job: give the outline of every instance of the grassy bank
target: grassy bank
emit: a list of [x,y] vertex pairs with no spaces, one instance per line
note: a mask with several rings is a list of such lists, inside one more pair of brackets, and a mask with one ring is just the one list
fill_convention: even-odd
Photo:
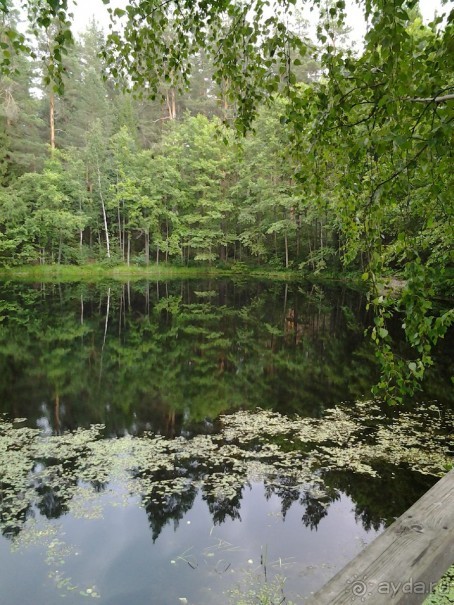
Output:
[[235,278],[258,278],[288,281],[305,279],[301,271],[280,271],[268,268],[251,268],[244,265],[233,265],[227,268],[205,266],[197,267],[182,267],[162,264],[143,267],[122,265],[108,266],[97,264],[89,264],[80,266],[70,265],[31,265],[12,267],[0,267],[0,279],[7,280],[35,281],[44,282],[72,282],[110,280],[123,281],[189,279],[218,278],[222,277]]

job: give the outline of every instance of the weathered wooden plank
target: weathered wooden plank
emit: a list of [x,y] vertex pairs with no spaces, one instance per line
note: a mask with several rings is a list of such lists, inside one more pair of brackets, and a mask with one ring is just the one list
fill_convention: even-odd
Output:
[[308,601],[308,605],[347,605],[365,603],[376,605],[417,605],[421,604],[444,573],[454,562],[454,469],[439,481],[419,500],[335,576]]

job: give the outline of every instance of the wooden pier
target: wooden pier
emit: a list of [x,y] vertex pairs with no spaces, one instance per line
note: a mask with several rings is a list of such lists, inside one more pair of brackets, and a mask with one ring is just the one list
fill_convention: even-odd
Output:
[[367,603],[371,605],[420,605],[425,600],[435,584],[454,562],[454,470],[451,470],[409,509],[316,593],[307,601],[307,605],[347,605]]

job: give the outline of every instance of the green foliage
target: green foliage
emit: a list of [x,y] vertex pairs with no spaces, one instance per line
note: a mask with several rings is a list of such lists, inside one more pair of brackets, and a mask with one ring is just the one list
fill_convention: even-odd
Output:
[[451,566],[441,579],[430,596],[425,600],[423,605],[448,605],[454,601],[454,566]]
[[[420,19],[411,20],[404,7],[391,11],[385,3],[375,2],[368,8],[374,19],[374,25],[366,36],[364,51],[359,58],[328,45],[325,57],[329,77],[314,88],[315,95],[309,101],[296,91],[291,98],[288,122],[294,128],[295,151],[306,149],[306,137],[311,137],[318,160],[319,178],[325,179],[331,176],[336,221],[341,227],[345,262],[350,263],[359,257],[367,270],[376,317],[372,335],[382,367],[382,375],[377,388],[393,401],[400,401],[403,395],[413,392],[424,371],[431,363],[431,349],[453,321],[452,310],[438,315],[431,302],[446,268],[452,264],[452,202],[447,201],[452,186],[452,171],[446,168],[450,162],[449,141],[452,136],[452,99],[444,94],[452,89],[451,21],[443,30],[423,26]],[[413,357],[402,359],[393,353],[388,321],[398,313],[403,317],[402,326],[414,351]],[[407,283],[400,292],[392,293],[383,286],[384,276],[401,271]],[[303,170],[302,179],[310,176]],[[333,161],[335,168],[334,180],[332,176]]]
[[235,605],[280,605],[284,603],[288,605],[292,605],[292,601],[287,600],[284,592],[285,582],[285,578],[281,577],[277,577],[271,581],[266,578],[258,577],[248,577],[245,579],[244,586],[230,591],[231,602]]
[[[77,235],[85,226],[87,219],[81,209],[85,191],[83,185],[77,175],[71,174],[70,167],[63,168],[65,157],[55,154],[46,164],[42,173],[28,173],[21,176],[8,190],[2,192],[4,199],[2,206],[2,221],[7,229],[12,228],[14,232],[23,234],[22,238],[13,239],[9,249],[11,262],[20,263],[24,261],[24,253],[30,260],[39,258],[41,262],[47,261],[60,263],[66,256],[64,246],[73,245],[77,240]],[[31,249],[35,252],[30,256]]]
[[[447,275],[453,264],[452,144],[453,108],[453,13],[424,25],[413,0],[358,2],[370,26],[360,52],[349,49],[345,2],[311,2],[320,12],[316,43],[309,40],[295,1],[279,0],[270,16],[265,0],[241,3],[230,0],[138,1],[110,11],[113,23],[106,41],[93,23],[80,42],[73,44],[66,3],[30,0],[26,7],[32,28],[28,39],[17,31],[14,10],[4,1],[0,41],[3,77],[0,84],[3,113],[1,176],[8,188],[0,194],[6,209],[0,209],[0,257],[2,264],[98,260],[132,262],[222,263],[251,261],[280,269],[294,267],[314,274],[359,269],[366,277],[376,325],[370,330],[383,371],[377,388],[394,402],[413,392],[432,361],[431,350],[453,322],[453,312],[438,312],[431,300],[449,290]],[[38,71],[42,78],[42,101],[30,94],[34,66],[20,55],[28,44],[43,51],[47,64]],[[47,123],[54,128],[56,145],[69,154],[41,171]],[[389,324],[398,315],[413,352],[402,360],[396,352]],[[388,276],[405,278],[405,287],[395,294],[385,285]],[[234,143],[228,123],[246,137]],[[38,190],[39,203],[30,198],[31,186]],[[22,143],[24,131],[30,132],[30,146]],[[17,201],[18,211],[14,216],[8,206]],[[134,98],[118,92],[124,90],[133,89]]]
[[[51,85],[56,90],[63,90],[63,82],[62,77],[65,70],[63,59],[74,42],[70,20],[72,16],[67,3],[58,1],[27,0],[24,7],[28,18],[29,28],[26,35],[17,31],[13,24],[6,22],[2,28],[0,62],[0,70],[7,75],[14,72],[14,59],[19,54],[26,53],[34,59],[37,57],[34,46],[34,39],[44,32],[49,33],[52,29],[52,42],[48,46],[48,60],[45,66],[44,80],[47,85]],[[0,4],[0,15],[8,17],[12,14],[9,0],[3,0]]]

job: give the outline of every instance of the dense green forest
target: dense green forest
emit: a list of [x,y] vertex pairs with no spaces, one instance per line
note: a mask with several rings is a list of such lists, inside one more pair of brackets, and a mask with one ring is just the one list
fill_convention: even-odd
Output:
[[[376,313],[372,334],[383,368],[380,388],[407,393],[431,362],[431,350],[453,320],[453,310],[434,311],[433,296],[452,297],[453,183],[452,163],[454,66],[454,11],[424,25],[415,0],[391,2],[375,0],[364,5],[367,32],[361,48],[355,50],[349,43],[345,1],[315,0],[311,5],[320,13],[315,41],[309,37],[309,26],[296,2],[276,2],[272,11],[263,0],[246,3],[214,0],[187,2],[135,2],[122,9],[110,9],[112,21],[107,37],[94,21],[80,38],[74,41],[67,2],[28,1],[28,31],[20,22],[26,16],[5,1],[1,4],[0,40],[2,71],[0,82],[0,264],[8,267],[27,264],[126,264],[146,267],[151,264],[245,266],[257,265],[309,274],[355,272],[367,283]],[[387,321],[396,310],[403,314],[402,326],[416,354],[404,360],[394,354]],[[386,280],[399,278],[397,295],[387,295]]]
[[[280,119],[284,110],[282,98],[271,108],[261,108],[252,134],[240,142],[222,120],[232,110],[226,102],[219,104],[220,94],[211,79],[212,67],[202,54],[194,56],[196,78],[191,81],[191,89],[180,97],[171,87],[164,91],[165,101],[139,101],[115,88],[111,80],[101,78],[106,67],[99,56],[105,40],[94,22],[65,58],[64,94],[60,96],[36,80],[36,66],[22,57],[18,75],[3,78],[3,130],[1,210],[1,262],[10,264],[43,263],[125,262],[145,265],[162,262],[180,263],[254,260],[280,267],[308,267],[316,271],[338,264],[340,242],[330,209],[320,212],[314,199],[305,199],[303,188],[295,178],[295,164],[288,153],[288,134]],[[301,73],[306,79],[316,73],[317,65],[311,61]]]

